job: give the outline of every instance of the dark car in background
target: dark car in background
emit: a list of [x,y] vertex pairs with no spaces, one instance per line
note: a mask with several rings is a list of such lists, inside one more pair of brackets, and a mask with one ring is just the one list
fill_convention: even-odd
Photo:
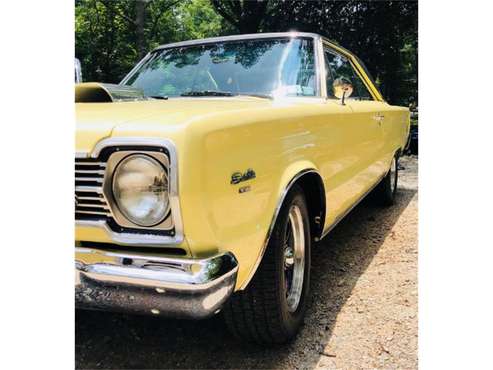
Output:
[[410,129],[409,150],[410,155],[411,154],[418,154],[418,109],[417,107],[412,110],[411,109],[410,116],[411,120]]
[[410,131],[405,151],[409,155],[418,155],[418,108],[410,106]]

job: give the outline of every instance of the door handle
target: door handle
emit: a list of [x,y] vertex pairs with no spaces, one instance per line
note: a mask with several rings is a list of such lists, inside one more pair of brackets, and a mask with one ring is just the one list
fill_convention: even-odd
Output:
[[372,117],[372,118],[380,124],[381,124],[385,117],[382,113],[378,113],[376,114]]

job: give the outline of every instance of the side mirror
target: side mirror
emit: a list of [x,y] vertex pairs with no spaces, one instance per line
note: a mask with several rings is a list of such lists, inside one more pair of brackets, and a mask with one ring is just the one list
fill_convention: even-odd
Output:
[[353,86],[350,80],[344,77],[340,77],[336,79],[335,79],[333,83],[333,93],[336,98],[341,99],[341,102],[344,106],[345,102],[345,99],[349,97],[350,97],[353,92]]

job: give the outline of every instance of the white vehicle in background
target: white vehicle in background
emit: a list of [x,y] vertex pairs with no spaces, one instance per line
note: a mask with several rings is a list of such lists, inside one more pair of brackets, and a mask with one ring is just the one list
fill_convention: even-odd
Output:
[[81,65],[79,59],[75,58],[74,59],[75,77],[75,84],[80,83],[82,82],[82,78]]

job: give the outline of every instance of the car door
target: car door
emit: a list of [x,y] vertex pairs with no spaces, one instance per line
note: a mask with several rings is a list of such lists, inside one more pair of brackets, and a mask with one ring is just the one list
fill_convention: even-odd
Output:
[[388,104],[374,99],[365,83],[350,60],[338,53],[331,50],[327,55],[329,59],[328,63],[336,78],[339,77],[345,77],[349,79],[353,86],[353,94],[344,102],[351,107],[354,119],[360,123],[359,132],[365,137],[363,145],[362,151],[366,153],[366,158],[362,166],[366,166],[366,172],[369,179],[378,180],[381,176],[388,166],[383,162],[384,154],[384,139],[383,124],[385,120],[385,113],[388,108]]
[[389,167],[390,161],[393,155],[392,143],[389,142],[389,128],[392,128],[392,122],[394,119],[392,108],[387,102],[374,99],[362,77],[353,64],[351,64],[354,74],[353,84],[358,96],[351,101],[351,106],[355,109],[359,109],[363,112],[367,112],[369,120],[373,122],[373,127],[375,122],[378,124],[379,138],[379,145],[375,147],[375,158],[372,167],[379,178],[386,173]]
[[[349,208],[379,180],[383,172],[382,161],[383,139],[381,125],[380,102],[375,101],[363,82],[359,77],[349,59],[329,47],[324,47],[325,64],[327,71],[327,95],[328,101],[332,101],[336,104],[344,105],[350,108],[351,114],[345,118],[340,129],[344,130],[346,137],[351,138],[347,141],[348,147],[343,149],[346,156],[344,174],[338,174],[344,177],[344,183],[339,190],[328,195],[338,206],[340,212]],[[341,78],[349,80],[353,86],[353,93],[343,101],[334,96],[333,82]]]

